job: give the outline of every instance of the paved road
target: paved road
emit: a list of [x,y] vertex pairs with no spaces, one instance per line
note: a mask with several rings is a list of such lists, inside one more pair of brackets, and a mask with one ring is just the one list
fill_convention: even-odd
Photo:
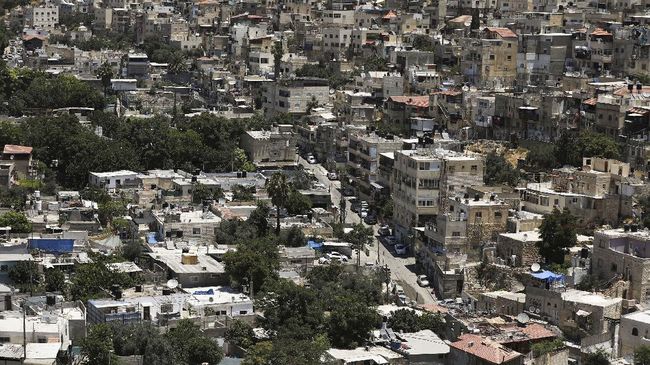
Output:
[[[408,257],[400,257],[394,256],[384,244],[378,240],[377,225],[372,227],[375,234],[372,246],[369,248],[368,255],[361,253],[361,265],[368,263],[377,264],[382,266],[387,265],[391,272],[391,277],[393,281],[397,282],[404,288],[405,292],[410,299],[415,300],[419,303],[433,303],[437,300],[431,293],[431,288],[423,288],[417,285],[417,275],[411,270],[415,270],[415,258],[410,256]],[[312,171],[320,183],[329,188],[333,205],[340,208],[340,201],[341,197],[340,186],[340,181],[330,181],[327,177],[327,170],[319,164],[310,164],[300,156],[299,163],[307,170]],[[356,224],[362,222],[361,217],[351,210],[351,205],[348,201],[346,205],[346,223]],[[352,262],[356,262],[356,255],[350,259]]]

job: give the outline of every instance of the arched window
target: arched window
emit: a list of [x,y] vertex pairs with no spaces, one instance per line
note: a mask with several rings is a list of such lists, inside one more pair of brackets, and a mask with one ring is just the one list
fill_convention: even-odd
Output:
[[638,330],[635,326],[632,330],[632,335],[634,336],[638,336]]

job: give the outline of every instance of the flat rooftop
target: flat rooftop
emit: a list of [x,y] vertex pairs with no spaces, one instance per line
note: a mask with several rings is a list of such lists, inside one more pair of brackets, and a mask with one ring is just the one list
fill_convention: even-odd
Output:
[[535,230],[536,231],[523,231],[515,233],[503,233],[498,236],[500,236],[508,238],[513,240],[525,242],[537,242],[542,241],[539,231]]
[[572,289],[567,289],[565,292],[561,293],[562,299],[566,301],[600,307],[605,307],[622,303],[622,298],[614,298],[606,297],[602,294]]
[[190,274],[195,273],[199,274],[204,273],[224,273],[225,271],[224,265],[211,257],[203,254],[197,254],[198,264],[185,264],[181,263],[182,253],[164,253],[166,252],[156,251],[148,254],[154,259],[166,265],[171,270],[177,274]]

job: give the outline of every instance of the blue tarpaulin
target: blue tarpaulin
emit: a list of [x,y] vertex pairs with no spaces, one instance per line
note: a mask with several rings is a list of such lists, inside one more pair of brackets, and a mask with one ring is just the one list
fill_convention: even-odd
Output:
[[307,246],[313,249],[318,250],[322,248],[323,246],[323,244],[322,243],[311,240],[310,239],[307,243]]
[[41,238],[37,239],[29,239],[28,241],[30,249],[38,249],[50,253],[68,253],[73,251],[74,239],[44,239]]
[[193,294],[196,295],[214,295],[214,290],[212,289],[210,289],[206,291],[194,291]]
[[156,239],[156,233],[154,232],[150,233],[147,233],[146,238],[147,236],[147,243],[151,245],[154,245],[158,243]]
[[564,280],[564,276],[560,274],[556,274],[550,271],[544,270],[542,270],[542,271],[530,274],[534,277],[538,279],[543,280],[550,282],[558,281],[562,281]]

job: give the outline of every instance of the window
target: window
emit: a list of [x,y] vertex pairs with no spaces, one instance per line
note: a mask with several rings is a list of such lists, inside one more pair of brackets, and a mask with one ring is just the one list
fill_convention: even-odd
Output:
[[419,170],[429,170],[430,168],[430,163],[428,162],[422,162],[420,163],[419,164]]
[[190,276],[190,281],[194,282],[198,282],[199,281],[199,277],[195,275],[194,276]]
[[269,59],[267,58],[261,58],[260,61],[260,63],[264,64],[268,64],[269,63]]
[[500,218],[502,217],[502,213],[500,212],[495,212],[494,215],[495,218]]
[[194,227],[192,230],[193,234],[196,235],[200,235],[201,233],[201,228],[199,227]]
[[614,263],[612,263],[611,266],[611,271],[613,272],[617,271],[617,265]]
[[476,212],[475,214],[475,218],[479,219],[482,218],[482,212]]
[[8,265],[0,265],[0,272],[7,272],[8,270]]
[[10,337],[0,337],[0,343],[9,343],[10,341]]
[[491,55],[493,54],[489,55],[489,60],[495,60],[495,55]]
[[461,233],[456,231],[454,232],[452,232],[452,237],[460,237],[461,235]]
[[472,165],[471,168],[471,172],[475,172],[473,173],[477,172],[477,165]]
[[245,310],[243,310],[238,312],[240,313],[238,314],[242,315],[246,315],[248,312]]
[[634,336],[638,336],[638,330],[635,326],[632,330],[632,335]]

